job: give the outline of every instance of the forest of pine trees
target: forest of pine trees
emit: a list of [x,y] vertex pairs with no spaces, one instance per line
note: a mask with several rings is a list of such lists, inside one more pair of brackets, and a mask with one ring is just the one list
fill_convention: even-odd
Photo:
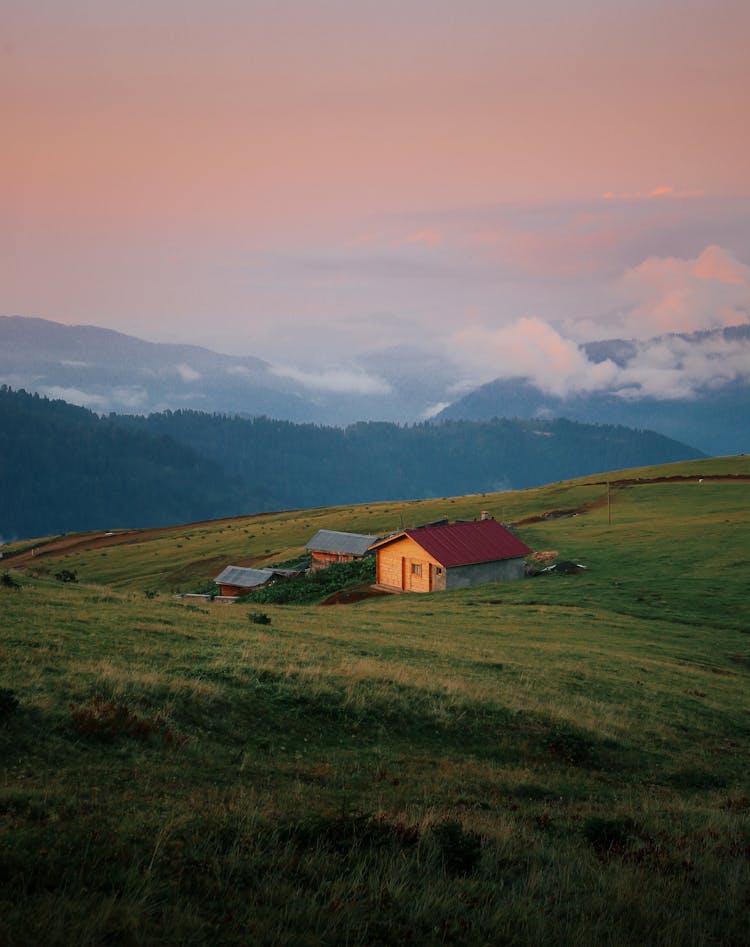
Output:
[[0,465],[0,538],[28,537],[75,530],[167,525],[207,518],[276,509],[429,497],[522,488],[595,472],[700,457],[699,451],[657,434],[614,426],[597,426],[565,421],[450,421],[402,426],[393,423],[363,422],[342,429],[259,418],[230,417],[191,411],[168,411],[146,417],[112,415],[101,417],[86,409],[2,386],[0,390],[0,435],[3,444]]

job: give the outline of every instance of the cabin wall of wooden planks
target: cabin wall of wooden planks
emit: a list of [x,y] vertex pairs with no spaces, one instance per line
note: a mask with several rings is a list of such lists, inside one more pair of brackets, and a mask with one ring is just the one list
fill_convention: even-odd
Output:
[[414,592],[427,592],[446,589],[446,573],[441,564],[409,537],[404,537],[377,550],[377,583],[386,586]]
[[327,552],[311,551],[311,563],[310,567],[311,571],[315,571],[326,568],[332,564],[343,562],[350,562],[357,558],[362,557],[356,557],[352,554],[331,553]]

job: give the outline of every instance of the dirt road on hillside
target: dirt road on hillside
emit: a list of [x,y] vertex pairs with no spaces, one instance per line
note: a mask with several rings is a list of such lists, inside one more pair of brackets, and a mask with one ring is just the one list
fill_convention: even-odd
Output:
[[170,535],[184,533],[204,527],[212,527],[246,521],[263,516],[277,515],[282,512],[295,513],[291,510],[242,515],[214,520],[197,521],[192,523],[158,528],[147,528],[67,534],[63,534],[48,541],[40,541],[37,545],[15,553],[6,553],[3,561],[16,566],[33,563],[48,557],[56,558],[78,552],[99,550],[114,546],[147,542],[161,539]]
[[[209,526],[213,527],[283,513],[292,514],[300,510],[287,510],[242,515],[167,527],[88,532],[62,535],[15,553],[6,553],[2,562],[15,567],[35,563],[46,558],[56,558],[78,552],[99,550],[121,545],[147,542]],[[693,476],[669,476],[650,478],[628,478],[609,481],[610,488],[617,489],[641,485],[680,483],[749,483],[749,475],[706,475],[701,478]],[[574,508],[551,510],[516,521],[512,524],[518,527],[548,520],[584,514],[606,505],[607,499],[605,493],[601,498]],[[580,485],[606,487],[608,480],[592,480]]]

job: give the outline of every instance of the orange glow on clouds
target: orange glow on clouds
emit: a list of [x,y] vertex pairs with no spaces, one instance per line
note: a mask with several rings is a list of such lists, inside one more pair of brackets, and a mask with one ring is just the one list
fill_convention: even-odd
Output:
[[692,274],[704,280],[715,280],[721,283],[726,283],[746,287],[750,287],[750,269],[737,261],[732,254],[715,245],[706,248],[696,260],[692,268]]
[[709,246],[694,260],[670,258],[650,258],[626,273],[621,284],[626,296],[635,304],[622,322],[623,329],[639,338],[670,332],[689,332],[741,324],[747,322],[750,311],[750,268],[738,262],[731,254],[717,246]]

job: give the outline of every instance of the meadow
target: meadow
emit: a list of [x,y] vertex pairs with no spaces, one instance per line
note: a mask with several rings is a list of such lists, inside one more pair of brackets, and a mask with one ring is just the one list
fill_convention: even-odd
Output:
[[[0,585],[0,944],[413,944],[745,945],[750,914],[750,542],[750,461],[742,456],[630,471],[511,493],[269,514],[164,530],[75,536],[21,543],[7,549],[8,584]],[[582,563],[587,571],[422,596],[398,595],[327,607],[262,604],[270,624],[251,621],[256,607],[174,599],[172,592],[206,582],[225,564],[270,564],[293,560],[318,527],[379,533],[440,518],[474,517],[482,508],[511,523],[530,547]],[[78,583],[54,580],[61,568],[76,572]]]

